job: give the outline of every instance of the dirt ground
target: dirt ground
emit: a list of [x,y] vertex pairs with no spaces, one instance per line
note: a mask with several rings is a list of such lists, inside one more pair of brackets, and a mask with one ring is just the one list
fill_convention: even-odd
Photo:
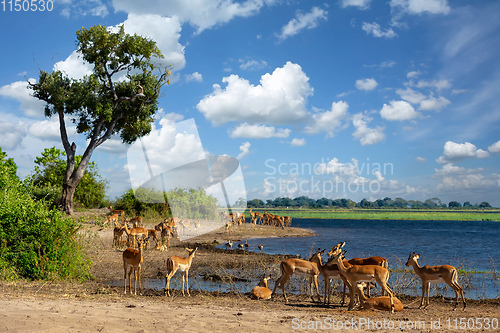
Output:
[[[438,297],[431,298],[431,305],[425,310],[418,309],[420,299],[415,295],[397,295],[406,307],[402,312],[391,314],[387,312],[368,310],[347,311],[347,307],[339,305],[340,297],[336,294],[329,306],[313,301],[305,294],[289,293],[290,302],[285,302],[280,290],[268,301],[251,300],[247,294],[238,292],[210,292],[192,288],[190,297],[183,297],[179,290],[174,290],[174,297],[165,297],[161,289],[149,288],[148,284],[143,285],[143,295],[123,294],[123,270],[121,254],[123,250],[112,248],[112,228],[100,228],[88,223],[87,227],[87,248],[93,262],[94,281],[75,283],[49,281],[39,282],[18,281],[14,282],[0,282],[0,332],[230,332],[244,332],[343,331],[348,330],[378,332],[402,331],[421,332],[433,332],[500,331],[500,305],[498,300],[482,301],[467,300],[467,309],[454,311],[449,299]],[[236,249],[230,250],[215,248],[214,244],[222,244],[231,238],[236,244],[252,237],[298,237],[311,235],[311,231],[295,228],[287,228],[283,230],[265,226],[254,227],[247,224],[227,235],[223,229],[183,242],[175,241],[168,252],[145,250],[142,280],[155,279],[164,280],[165,259],[172,254],[186,256],[185,246],[199,246],[190,273],[190,283],[196,272],[203,270],[218,273],[222,267],[243,273],[248,270],[261,270],[268,274],[267,267],[276,267],[285,256],[273,256]],[[272,290],[276,275],[270,284]],[[173,279],[181,280],[177,274]]]

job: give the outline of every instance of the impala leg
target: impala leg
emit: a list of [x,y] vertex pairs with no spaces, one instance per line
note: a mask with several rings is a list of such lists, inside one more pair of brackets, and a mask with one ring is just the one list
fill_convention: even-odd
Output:
[[431,285],[429,281],[426,285],[426,302],[424,308],[424,309],[428,307],[430,305],[430,301],[429,297],[430,293],[430,285]]
[[141,282],[141,268],[139,265],[138,270],[138,277],[139,281],[138,279],[139,285],[139,295],[142,295]]
[[424,302],[426,293],[426,287],[427,285],[424,281],[422,284],[422,296],[421,303],[419,307],[419,309],[423,307],[424,306]]
[[188,277],[188,271],[187,269],[185,273],[186,281],[186,288],[188,296],[190,296],[189,286]]
[[124,264],[124,294],[126,294],[127,286],[127,268],[125,262]]
[[184,290],[185,280],[185,275],[182,275],[182,295],[185,296]]
[[[316,293],[318,298],[318,302],[321,302],[321,297],[319,291],[317,278],[319,277],[315,275],[313,279],[316,290]],[[312,293],[312,289],[311,287],[311,291]],[[314,299],[313,300],[314,302]]]

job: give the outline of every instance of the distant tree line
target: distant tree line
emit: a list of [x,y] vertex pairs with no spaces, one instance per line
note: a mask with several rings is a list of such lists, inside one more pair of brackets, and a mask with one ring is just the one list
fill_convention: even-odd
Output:
[[353,208],[382,209],[386,208],[397,209],[437,209],[441,208],[462,209],[476,209],[493,208],[488,202],[484,202],[472,204],[468,201],[461,203],[456,201],[452,201],[447,204],[442,202],[438,197],[431,198],[424,201],[412,200],[406,200],[402,198],[392,199],[388,197],[371,201],[363,198],[359,203],[346,198],[332,199],[327,198],[313,199],[305,196],[301,196],[293,199],[285,197],[280,197],[273,199],[267,199],[265,203],[262,199],[254,199],[247,202],[247,207],[252,208],[287,207],[329,208]]

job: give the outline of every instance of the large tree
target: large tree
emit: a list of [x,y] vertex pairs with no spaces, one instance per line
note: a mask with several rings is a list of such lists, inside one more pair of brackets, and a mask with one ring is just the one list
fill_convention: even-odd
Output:
[[[167,67],[161,67],[158,60],[164,57],[154,41],[141,36],[126,34],[122,25],[118,31],[113,31],[100,24],[87,29],[83,28],[77,31],[77,51],[83,60],[94,67],[92,74],[80,79],[69,78],[65,73],[57,70],[50,72],[40,71],[38,83],[28,83],[35,97],[46,102],[45,113],[46,117],[57,116],[59,120],[61,137],[67,160],[62,195],[62,211],[72,215],[74,193],[84,174],[94,150],[113,135],[119,135],[123,143],[131,143],[150,132],[154,116],[158,108],[160,89],[168,80],[170,73]],[[76,144],[69,142],[66,126],[67,118],[75,123],[77,133],[86,135],[87,146],[77,167],[75,162]]]

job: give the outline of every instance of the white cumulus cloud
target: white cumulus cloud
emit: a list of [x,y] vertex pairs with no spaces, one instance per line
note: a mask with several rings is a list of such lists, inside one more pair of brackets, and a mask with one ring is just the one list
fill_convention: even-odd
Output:
[[291,146],[305,146],[306,144],[306,140],[302,138],[298,139],[300,138],[294,138],[290,143]]
[[439,157],[436,161],[441,164],[446,164],[463,160],[467,158],[473,158],[480,159],[490,157],[488,152],[478,148],[473,144],[469,142],[462,143],[456,143],[451,141],[447,141],[444,146],[443,155]]
[[500,140],[488,147],[488,151],[492,153],[500,153]]
[[342,124],[343,119],[346,117],[348,108],[348,103],[343,101],[333,102],[332,107],[330,111],[319,112],[312,115],[312,124],[306,127],[304,131],[307,133],[316,133],[323,132],[327,133],[327,136],[332,137],[334,136],[335,132]]
[[[35,98],[31,95],[32,91],[28,89],[28,83],[25,81],[17,81],[10,84],[0,87],[0,96],[2,96],[15,99],[21,103],[20,107],[23,111],[26,116],[37,117],[42,117],[44,114],[45,102],[39,100]],[[33,79],[28,80],[32,83],[37,82]]]
[[237,127],[230,133],[230,137],[235,138],[252,138],[257,139],[277,137],[278,138],[287,138],[292,130],[288,129],[277,129],[273,126],[259,125],[257,124],[251,125],[247,123],[243,123]]
[[113,5],[116,11],[123,11],[127,13],[140,14],[154,14],[171,17],[178,17],[181,22],[188,22],[197,29],[197,33],[201,33],[202,31],[228,22],[237,17],[247,17],[255,15],[266,5],[270,6],[277,2],[277,0],[248,0],[244,1],[224,0],[169,0],[167,4],[162,0],[145,0],[141,1],[131,0],[113,0]]
[[389,102],[390,105],[384,104],[380,112],[381,117],[387,120],[394,121],[402,121],[411,120],[421,116],[421,114],[414,109],[411,104],[405,101],[393,101],[395,100]]
[[238,148],[240,149],[240,153],[237,157],[238,161],[239,160],[250,153],[250,149],[251,145],[249,142],[245,142]]
[[241,78],[237,75],[232,75],[223,78],[222,82],[228,85],[223,89],[216,84],[212,93],[206,96],[198,103],[197,108],[209,120],[216,125],[232,121],[243,121],[251,123],[282,124],[299,122],[308,115],[306,104],[308,96],[312,94],[313,90],[308,83],[309,79],[298,64],[287,62],[283,67],[275,69],[273,73],[262,75],[259,85],[252,85],[248,80]]
[[364,146],[367,145],[372,145],[377,143],[385,139],[384,128],[379,126],[375,128],[369,128],[368,125],[373,118],[367,117],[360,113],[353,116],[353,124],[356,129],[354,133],[352,134],[354,138],[359,139],[361,144]]
[[374,90],[378,85],[378,84],[375,79],[371,78],[366,78],[368,79],[364,79],[356,80],[356,81],[355,85],[358,90],[362,90],[369,91]]

